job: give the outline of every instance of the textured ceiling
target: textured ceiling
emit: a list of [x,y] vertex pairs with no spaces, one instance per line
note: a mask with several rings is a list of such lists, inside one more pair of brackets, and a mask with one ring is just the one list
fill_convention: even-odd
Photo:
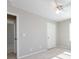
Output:
[[[64,7],[63,11],[62,9],[61,12],[58,14],[56,14],[56,5],[54,1],[55,0],[10,0],[11,4],[16,7],[19,8],[20,8],[26,11],[36,14],[49,19],[59,21],[70,18],[71,17],[70,13],[71,15],[70,11],[71,12],[70,8],[72,7],[69,5]],[[70,0],[60,0],[60,3],[64,5],[65,5],[71,2]]]

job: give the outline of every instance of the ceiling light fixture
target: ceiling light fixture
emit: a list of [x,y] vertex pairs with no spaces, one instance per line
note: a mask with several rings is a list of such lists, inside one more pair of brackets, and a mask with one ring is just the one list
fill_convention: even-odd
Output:
[[63,7],[61,3],[58,2],[61,0],[55,0],[55,2],[57,6],[56,9],[57,7],[56,14],[59,14],[63,8]]
[[58,9],[57,9],[56,12],[56,14],[58,14],[62,11]]

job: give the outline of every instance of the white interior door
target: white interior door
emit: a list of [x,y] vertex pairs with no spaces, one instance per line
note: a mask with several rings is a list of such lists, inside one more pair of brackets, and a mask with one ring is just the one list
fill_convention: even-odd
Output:
[[48,41],[48,49],[56,47],[56,24],[51,23],[47,23],[47,29]]

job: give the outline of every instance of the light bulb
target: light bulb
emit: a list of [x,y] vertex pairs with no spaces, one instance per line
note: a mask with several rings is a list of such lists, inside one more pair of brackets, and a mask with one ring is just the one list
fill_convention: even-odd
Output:
[[56,14],[58,14],[62,11],[58,9],[57,9],[56,12]]

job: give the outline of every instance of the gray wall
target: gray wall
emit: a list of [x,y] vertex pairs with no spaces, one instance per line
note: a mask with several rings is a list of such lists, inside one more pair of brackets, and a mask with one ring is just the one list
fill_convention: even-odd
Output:
[[46,38],[47,40],[46,29],[47,31],[46,23],[43,18],[33,15],[27,14],[25,15],[19,15],[19,49],[20,55],[18,56],[22,56],[33,52],[43,49],[46,49],[48,47],[46,46],[47,44]]
[[60,22],[57,23],[57,47],[66,48],[67,49],[71,49],[70,34],[70,20],[71,19]]

